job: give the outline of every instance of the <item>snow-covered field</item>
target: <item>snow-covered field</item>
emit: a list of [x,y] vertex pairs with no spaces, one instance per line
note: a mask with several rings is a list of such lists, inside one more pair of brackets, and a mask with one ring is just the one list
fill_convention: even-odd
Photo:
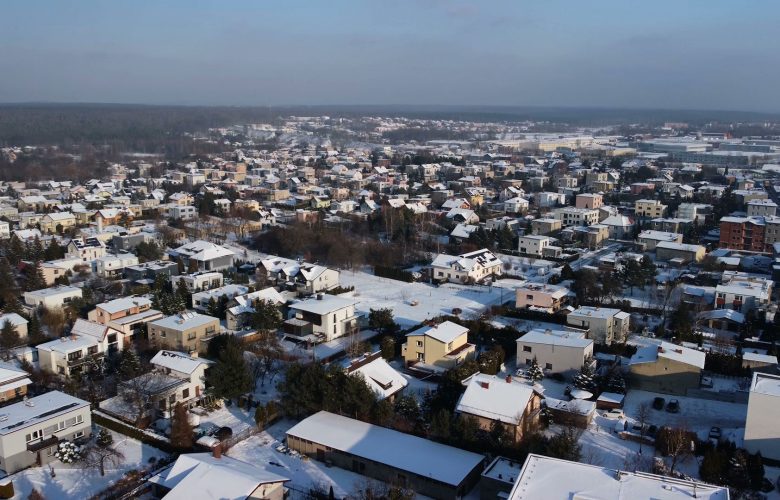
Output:
[[231,457],[245,461],[291,479],[289,486],[298,491],[308,491],[312,486],[326,493],[332,485],[336,497],[341,498],[352,494],[359,488],[373,481],[364,476],[336,467],[329,467],[323,463],[307,458],[277,451],[276,447],[280,445],[284,437],[285,431],[293,426],[294,422],[284,420],[276,423],[264,431],[241,442],[231,448],[227,453]]
[[56,461],[50,464],[54,469],[55,477],[51,476],[49,466],[30,468],[10,476],[13,482],[15,493],[14,499],[26,499],[34,487],[47,499],[85,499],[105,489],[119,479],[128,471],[147,467],[151,458],[159,459],[167,455],[159,450],[123,435],[112,432],[114,439],[115,447],[126,457],[121,465],[115,469],[107,466],[106,476],[101,477],[98,471],[82,469],[79,463],[68,465]]
[[514,299],[513,291],[500,285],[500,281],[494,287],[445,284],[438,287],[423,283],[409,283],[376,276],[361,271],[342,271],[340,279],[342,286],[354,286],[355,290],[341,296],[354,298],[357,302],[356,312],[368,315],[370,309],[389,308],[393,309],[396,322],[403,328],[411,327],[433,317],[446,314],[452,314],[453,308],[461,308],[463,317],[478,316],[490,306]]

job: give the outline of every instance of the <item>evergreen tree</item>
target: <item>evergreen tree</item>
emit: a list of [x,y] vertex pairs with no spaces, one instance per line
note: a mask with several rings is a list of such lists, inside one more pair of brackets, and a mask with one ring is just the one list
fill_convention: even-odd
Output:
[[252,315],[250,320],[252,327],[262,331],[274,331],[281,327],[282,323],[282,315],[277,305],[273,302],[269,300],[257,300],[254,304],[254,312]]
[[122,350],[122,358],[120,364],[119,371],[122,378],[126,380],[140,375],[142,368],[140,359],[135,351],[131,349]]
[[48,288],[39,262],[36,262],[34,266],[28,267],[26,271],[27,278],[25,282],[25,291],[33,291]]
[[531,363],[528,368],[527,373],[528,377],[534,382],[541,381],[544,377],[543,372],[537,361],[537,357],[534,357]]
[[35,262],[41,261],[44,257],[44,250],[40,238],[36,235],[33,241],[27,245],[27,252],[26,259]]
[[9,262],[6,258],[0,258],[0,298],[4,303],[9,301],[12,297],[16,297],[19,292],[14,275],[13,271]]
[[43,333],[41,327],[40,321],[38,317],[37,312],[33,311],[30,317],[28,325],[28,340],[31,345],[35,345],[42,342],[46,340],[46,338]]
[[96,443],[98,446],[105,447],[110,446],[113,442],[113,437],[109,430],[105,428],[101,428],[96,439]]
[[246,363],[240,341],[231,336],[227,340],[225,345],[221,351],[217,361],[210,371],[208,379],[214,393],[218,397],[229,399],[234,399],[251,390],[254,384],[252,376]]
[[394,319],[392,308],[385,308],[375,309],[371,308],[369,314],[368,322],[370,328],[381,334],[391,333],[396,331],[398,327]]
[[26,253],[26,249],[18,237],[14,236],[11,239],[6,255],[10,264],[13,265],[18,265],[19,262],[25,258]]
[[199,272],[198,261],[194,259],[189,259],[188,264],[187,273],[189,274],[193,274]]
[[184,279],[179,279],[177,283],[176,292],[181,302],[185,304],[185,307],[190,307],[192,303],[192,295],[187,286]]
[[593,371],[589,365],[583,365],[579,372],[575,375],[573,383],[577,388],[591,392],[594,391],[596,386]]
[[185,265],[183,260],[181,256],[178,256],[176,260],[178,272],[179,275],[185,274]]
[[8,360],[10,356],[10,351],[21,344],[21,339],[14,325],[9,320],[4,321],[0,330],[0,350],[3,355],[3,359]]
[[8,298],[4,305],[2,309],[5,314],[14,313],[21,315],[25,314],[24,308],[17,295],[13,295]]
[[193,426],[189,423],[188,408],[179,401],[174,408],[173,414],[171,418],[171,431],[170,438],[172,446],[181,450],[189,450],[193,445]]
[[615,372],[611,374],[608,380],[606,390],[610,392],[621,394],[626,394],[626,383],[624,378],[619,372]]
[[566,428],[559,434],[550,439],[545,454],[552,457],[576,462],[580,461],[581,457],[582,448],[578,441],[579,441],[578,433],[572,428]]

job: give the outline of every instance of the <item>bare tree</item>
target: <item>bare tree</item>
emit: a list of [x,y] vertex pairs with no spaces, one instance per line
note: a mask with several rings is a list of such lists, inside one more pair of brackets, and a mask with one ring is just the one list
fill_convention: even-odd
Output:
[[641,455],[642,451],[642,446],[646,432],[647,424],[651,416],[652,412],[652,408],[651,404],[646,401],[638,406],[636,415],[636,419],[640,426],[640,434],[641,438],[639,442],[640,443],[639,452]]
[[255,381],[256,388],[258,381],[262,387],[268,377],[272,381],[275,376],[281,369],[284,356],[284,350],[275,331],[259,331],[257,340],[248,345],[246,350],[252,355],[247,361]]
[[101,476],[105,476],[105,470],[106,466],[117,467],[124,461],[125,457],[121,452],[110,446],[102,446],[93,443],[82,453],[82,458],[87,468],[99,471]]
[[166,383],[166,378],[164,374],[158,371],[152,371],[121,383],[119,389],[122,399],[132,407],[133,415],[127,415],[134,418],[134,425],[139,426],[143,421],[150,409],[155,395]]
[[695,440],[695,433],[689,430],[687,425],[683,424],[677,427],[667,427],[660,430],[659,435],[656,440],[657,447],[664,453],[670,457],[671,462],[670,464],[669,475],[674,475],[675,469],[678,465],[687,461],[694,454]]

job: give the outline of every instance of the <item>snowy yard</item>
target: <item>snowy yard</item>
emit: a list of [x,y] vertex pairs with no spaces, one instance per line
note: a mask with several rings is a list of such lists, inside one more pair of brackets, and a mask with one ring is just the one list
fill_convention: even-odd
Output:
[[51,476],[49,466],[35,467],[21,471],[11,476],[16,494],[13,499],[26,499],[34,487],[47,499],[85,499],[105,489],[122,477],[128,471],[149,466],[149,462],[151,458],[159,459],[167,455],[162,451],[120,434],[112,432],[116,449],[125,455],[124,461],[117,469],[107,468],[105,477],[101,477],[98,471],[82,469],[79,463],[67,465],[57,461],[50,464],[54,469],[55,477]]
[[500,280],[494,287],[445,284],[438,287],[424,283],[409,283],[376,276],[364,272],[352,271],[342,271],[340,278],[342,286],[354,286],[356,290],[341,295],[345,297],[353,297],[357,302],[356,311],[367,316],[371,309],[393,308],[395,320],[402,328],[409,328],[435,316],[452,314],[453,309],[458,308],[462,310],[462,317],[472,317],[482,313],[490,306],[514,300],[514,291],[500,285]]
[[331,485],[337,498],[352,494],[355,490],[373,481],[369,478],[337,467],[330,467],[315,460],[287,453],[283,453],[276,450],[284,438],[286,430],[292,427],[295,423],[291,421],[283,420],[276,423],[264,431],[241,442],[231,448],[227,453],[231,457],[245,461],[292,479],[287,485],[298,491],[307,491],[312,487],[317,487],[326,493]]
[[255,426],[254,415],[254,410],[248,411],[233,404],[208,413],[208,414],[200,416],[200,427],[207,430],[213,426],[223,427],[224,426],[231,428],[234,435],[245,430]]

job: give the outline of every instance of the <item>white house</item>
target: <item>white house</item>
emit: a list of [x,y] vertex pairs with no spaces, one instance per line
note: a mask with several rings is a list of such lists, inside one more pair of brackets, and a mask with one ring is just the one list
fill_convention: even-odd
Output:
[[6,474],[12,474],[22,469],[38,464],[45,465],[55,460],[54,454],[59,443],[66,440],[71,441],[88,437],[91,433],[91,414],[89,402],[71,396],[59,391],[50,392],[4,407],[0,408],[0,467]]
[[590,362],[593,357],[593,340],[586,338],[586,331],[578,330],[567,330],[533,329],[517,339],[517,366],[529,366],[534,358],[542,369],[551,373],[571,374],[577,371],[584,365]]
[[610,345],[614,340],[621,341],[627,338],[630,325],[630,314],[622,311],[618,309],[599,307],[582,306],[567,315],[567,324],[576,328],[589,329],[588,337],[599,343]]
[[553,239],[547,236],[532,235],[520,236],[518,242],[518,250],[520,253],[538,256],[540,257],[544,254],[544,249],[552,245]]
[[95,260],[106,255],[106,248],[104,244],[100,239],[93,237],[86,237],[88,238],[76,239],[71,240],[67,248],[66,257],[71,258],[77,258],[86,263],[90,263]]
[[379,400],[388,400],[393,401],[398,394],[408,385],[406,378],[391,366],[385,359],[380,356],[381,352],[377,351],[376,353],[370,354],[354,360],[347,366],[346,371],[350,375],[363,377],[363,379]]
[[231,267],[235,257],[235,253],[231,250],[216,244],[201,240],[183,245],[170,252],[171,257],[175,259],[181,257],[185,265],[188,266],[190,261],[196,262],[200,271],[217,271]]
[[745,427],[744,446],[751,453],[761,452],[762,456],[776,461],[780,459],[780,428],[777,424],[777,418],[780,413],[780,376],[774,374],[755,372],[751,384],[748,403],[747,416]]
[[82,288],[67,286],[57,286],[33,291],[25,292],[24,297],[25,303],[29,306],[34,307],[43,306],[50,309],[57,309],[61,308],[76,298],[82,298]]
[[41,369],[51,373],[68,376],[87,371],[93,371],[101,366],[106,356],[124,350],[128,336],[108,326],[78,318],[69,336],[57,339],[38,345],[39,365]]
[[342,336],[358,332],[358,317],[355,313],[355,300],[324,294],[319,294],[314,298],[305,299],[290,304],[290,319],[284,323],[284,333],[291,336],[306,337],[309,333],[321,338],[326,342]]
[[449,281],[458,283],[477,282],[494,275],[499,276],[502,272],[502,261],[495,256],[490,250],[484,249],[456,256],[440,254],[431,263],[431,274],[433,279],[437,281]]
[[114,255],[108,255],[96,259],[95,262],[96,272],[98,276],[106,278],[121,276],[123,269],[129,266],[138,265],[139,263],[138,257],[133,254],[127,253],[121,253]]

